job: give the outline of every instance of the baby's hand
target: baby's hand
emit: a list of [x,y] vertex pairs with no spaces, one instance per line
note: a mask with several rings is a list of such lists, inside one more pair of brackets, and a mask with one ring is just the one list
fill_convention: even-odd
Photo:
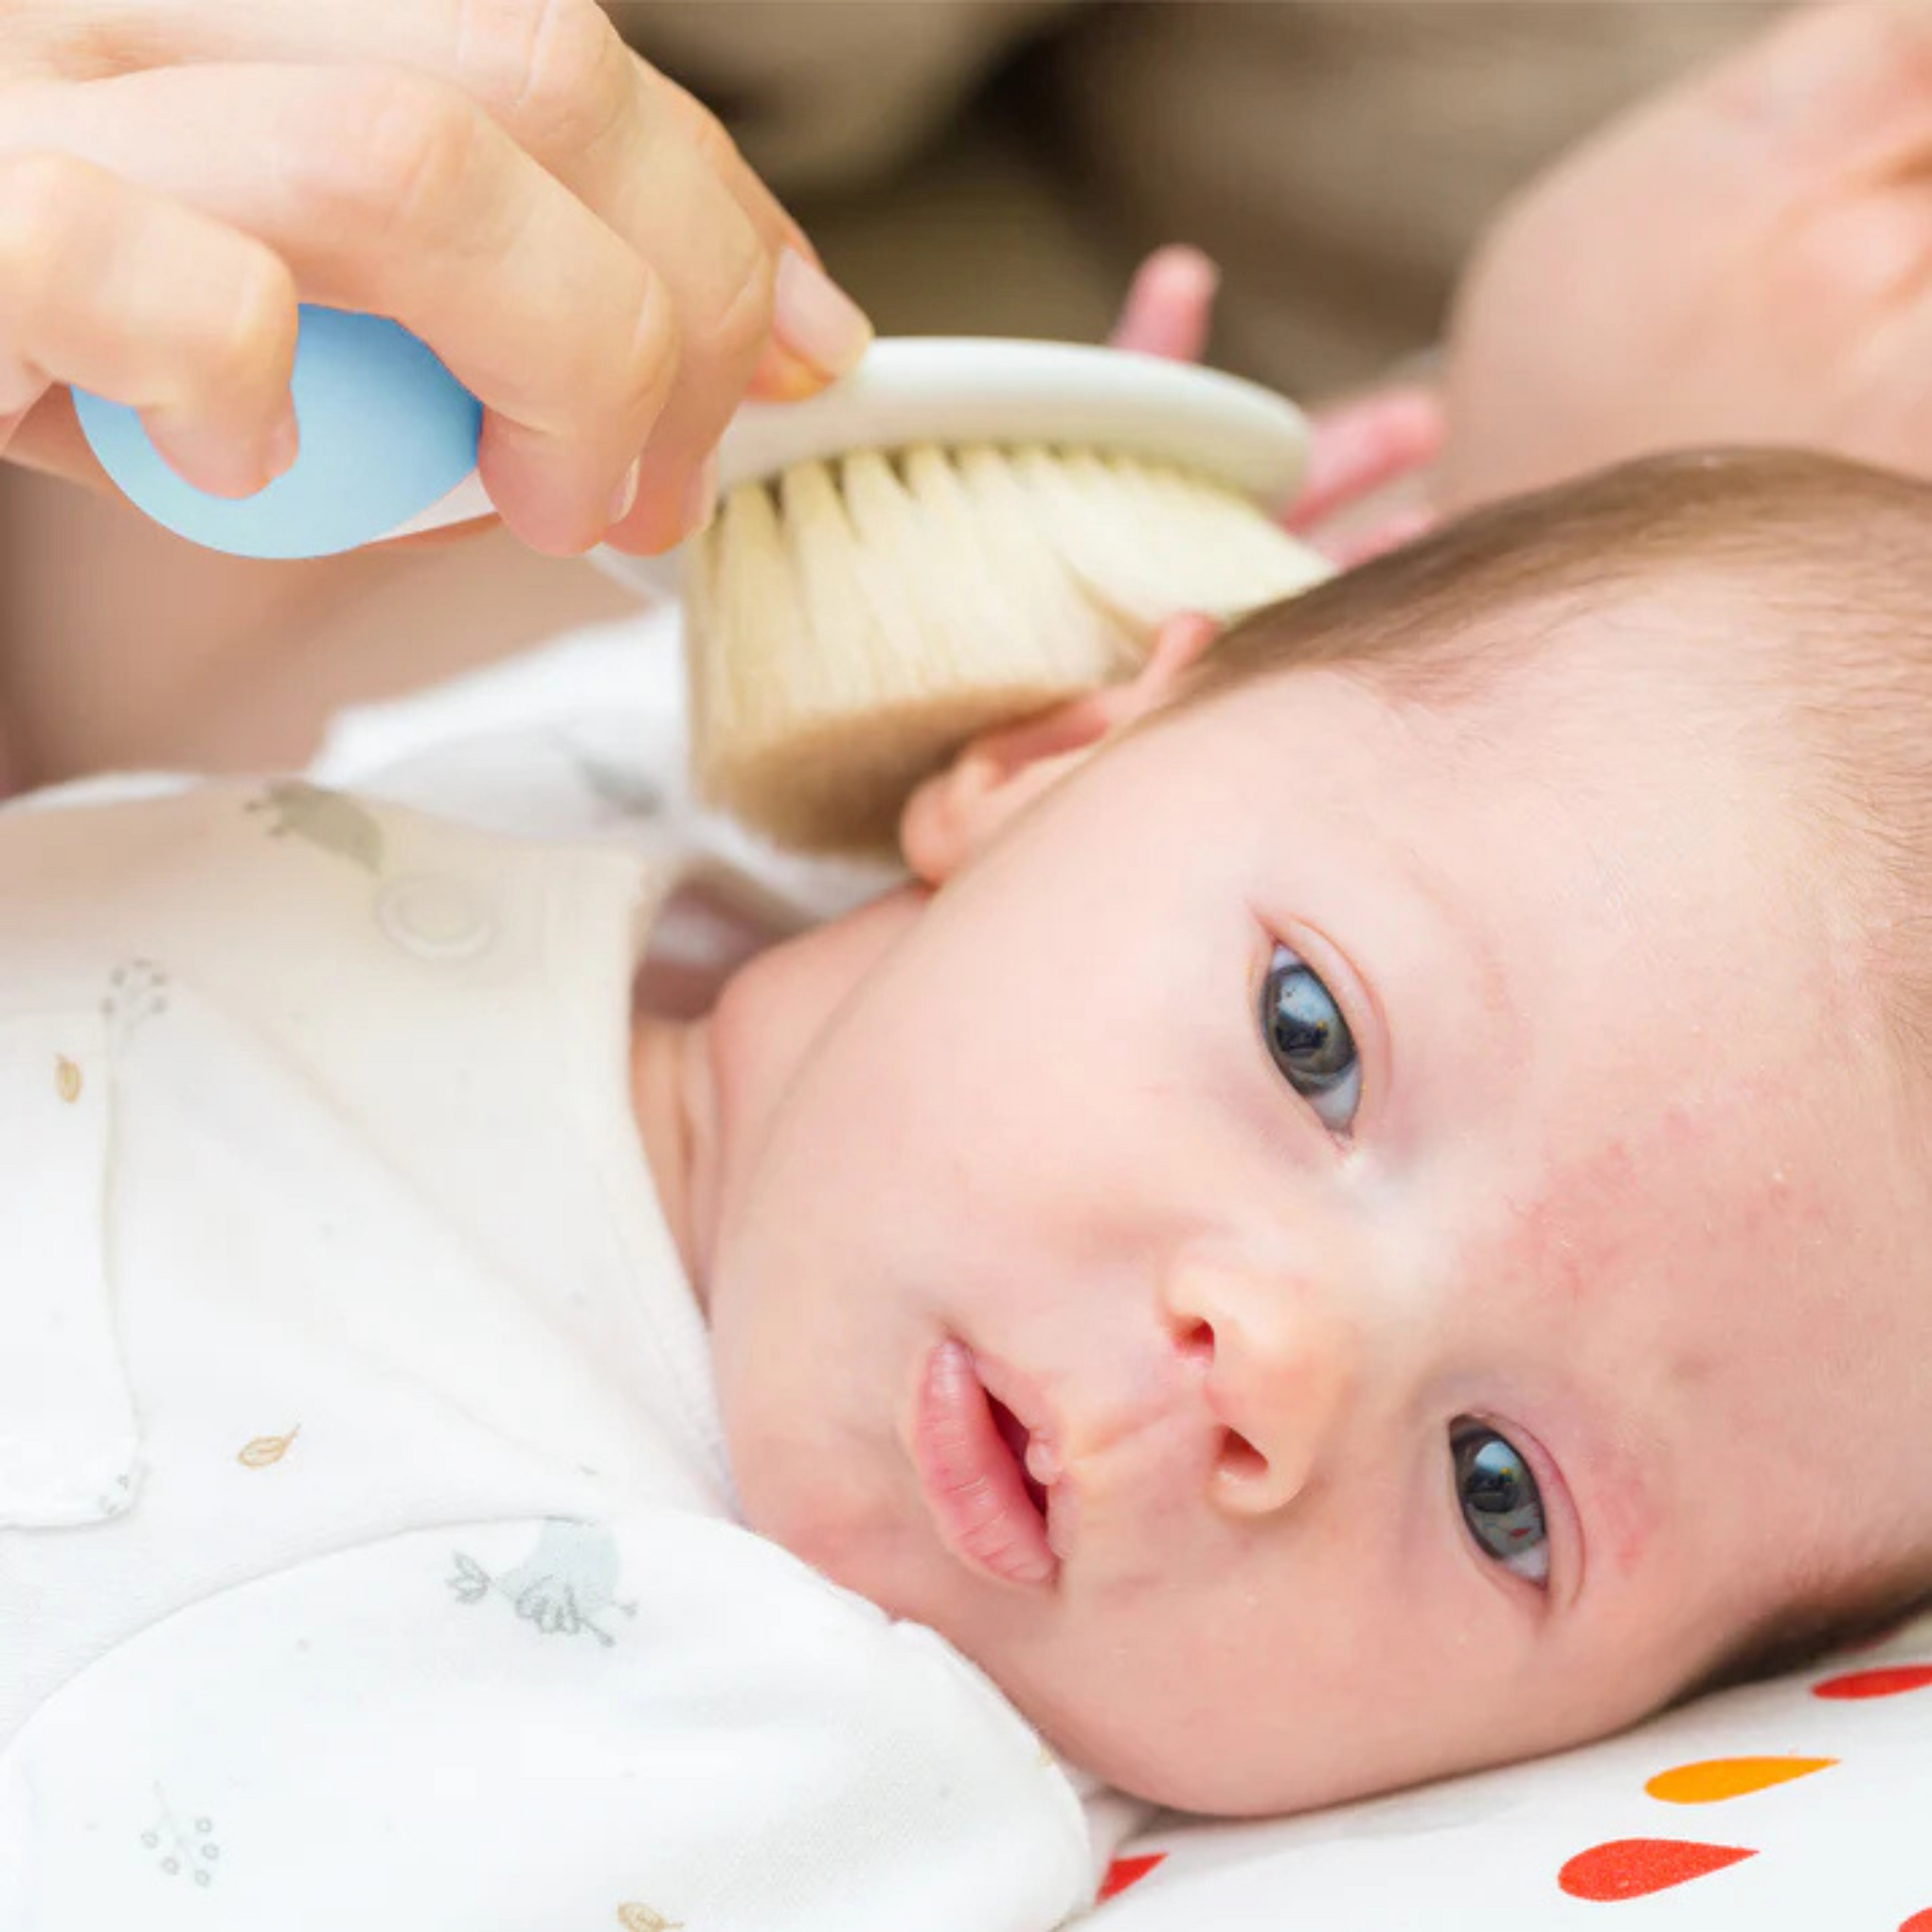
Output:
[[1546,175],[1508,209],[1477,254],[1458,300],[1445,383],[1450,430],[1443,469],[1446,500],[1460,506],[1643,452],[1706,442],[1803,443],[1920,474],[1932,472],[1932,14],[1921,6],[1854,5],[1804,9],[1723,63],[1625,116]]
[[[1427,528],[1434,516],[1421,488],[1442,442],[1442,413],[1433,391],[1420,383],[1396,383],[1314,412],[1308,472],[1300,492],[1282,520],[1342,567],[1399,546]],[[1115,347],[1187,361],[1198,360],[1208,340],[1219,274],[1214,264],[1197,250],[1177,245],[1156,251],[1140,264],[1108,341]]]
[[802,236],[703,107],[629,53],[594,0],[54,0],[0,8],[0,442],[14,459],[102,485],[63,386],[71,383],[136,407],[166,457],[190,483],[239,495],[268,483],[295,455],[288,389],[298,298],[393,316],[422,337],[486,406],[478,467],[504,521],[538,550],[574,554],[605,538],[631,551],[666,548],[709,508],[708,456],[743,396],[802,397],[856,361],[870,332],[861,313],[819,271]]
[[1169,245],[1151,253],[1137,267],[1108,339],[1110,347],[1190,363],[1199,361],[1208,342],[1220,277],[1217,264],[1200,250],[1185,245]]
[[1428,529],[1438,518],[1430,492],[1432,467],[1441,447],[1444,420],[1436,391],[1421,383],[1392,383],[1318,410],[1313,418],[1310,462],[1300,493],[1282,521],[1343,569],[1404,544]]

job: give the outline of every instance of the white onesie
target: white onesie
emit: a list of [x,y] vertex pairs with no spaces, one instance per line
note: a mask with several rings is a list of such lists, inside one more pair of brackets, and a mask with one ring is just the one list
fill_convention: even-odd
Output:
[[671,867],[625,850],[510,840],[296,780],[201,787],[161,801],[0,814],[0,1924],[9,1932],[369,1927],[374,1932],[1041,1931],[1091,1898],[1089,1837],[1073,1786],[992,1685],[933,1634],[886,1616],[737,1526],[700,1321],[653,1198],[627,1090],[631,980]]

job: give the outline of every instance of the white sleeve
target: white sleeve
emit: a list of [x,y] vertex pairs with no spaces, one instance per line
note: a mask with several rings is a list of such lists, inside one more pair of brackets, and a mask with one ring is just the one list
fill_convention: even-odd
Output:
[[928,1630],[894,1622],[748,1531],[695,1516],[643,1512],[614,1525],[525,1520],[416,1531],[235,1587],[166,1619],[93,1664],[44,1705],[0,1757],[0,1923],[14,1932],[239,1932],[407,1925],[414,1932],[580,1926],[663,1932],[1045,1932],[1091,1900],[1089,1851],[1078,1798],[1039,1741],[974,1669]]
[[669,604],[650,612],[573,631],[501,661],[399,696],[336,711],[305,775],[317,783],[380,796],[518,836],[627,840],[636,829],[688,811],[684,780],[685,709],[680,610]]
[[572,632],[501,662],[396,699],[338,711],[306,776],[313,781],[443,815],[505,834],[662,850],[668,847],[748,881],[798,918],[829,918],[877,895],[903,878],[903,869],[872,861],[811,858],[777,851],[695,801],[689,779],[681,608],[666,603],[644,614]]

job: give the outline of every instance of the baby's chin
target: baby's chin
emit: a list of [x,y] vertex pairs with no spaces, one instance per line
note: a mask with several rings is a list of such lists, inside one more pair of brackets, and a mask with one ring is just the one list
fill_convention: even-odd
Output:
[[742,1521],[752,1533],[778,1545],[837,1585],[868,1598],[893,1618],[909,1616],[896,1590],[895,1547],[903,1537],[875,1512],[862,1513],[838,1485],[825,1481],[821,1458],[804,1444],[754,1425],[734,1432],[729,1403],[724,1411],[726,1441]]
[[1297,1742],[1292,1764],[1253,1762],[1236,1740],[1218,1737],[1196,1725],[1170,1729],[1153,1721],[1136,1726],[1132,1715],[1115,1705],[1094,1724],[1059,1708],[1029,1712],[1022,1698],[1011,1698],[1064,1762],[1130,1798],[1169,1810],[1228,1818],[1284,1816],[1379,1795],[1422,1780],[1422,1777],[1350,1776],[1343,1753],[1305,1739]]
[[[1065,1764],[1129,1797],[1162,1808],[1223,1817],[1259,1817],[1290,1815],[1384,1793],[1432,1776],[1427,1767],[1374,1766],[1351,1759],[1349,1738],[1318,1735],[1298,1725],[1286,1696],[1258,1726],[1258,1699],[1252,1695],[1224,1711],[1204,1713],[1187,1694],[1169,1701],[1168,1687],[1185,1684],[1185,1661],[1171,1659],[1161,1668],[1099,1662],[1113,1655],[1105,1633],[1097,1629],[1019,1632],[987,1629],[940,1615],[921,1618],[982,1670]],[[1136,1697],[1135,1684],[1152,1687]]]

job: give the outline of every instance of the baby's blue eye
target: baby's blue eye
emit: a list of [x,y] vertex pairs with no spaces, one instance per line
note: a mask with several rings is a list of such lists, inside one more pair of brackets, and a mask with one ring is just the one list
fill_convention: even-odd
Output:
[[1278,945],[1273,952],[1261,993],[1261,1023],[1270,1055],[1295,1091],[1308,1100],[1319,1118],[1333,1133],[1345,1132],[1352,1121],[1360,1097],[1360,1067],[1355,1043],[1336,1002],[1315,972],[1287,948]]
[[1465,1419],[1451,1430],[1457,1493],[1462,1513],[1480,1548],[1509,1568],[1537,1583],[1547,1582],[1548,1570],[1547,1533],[1539,1492],[1528,1462],[1503,1436],[1473,1420]]

